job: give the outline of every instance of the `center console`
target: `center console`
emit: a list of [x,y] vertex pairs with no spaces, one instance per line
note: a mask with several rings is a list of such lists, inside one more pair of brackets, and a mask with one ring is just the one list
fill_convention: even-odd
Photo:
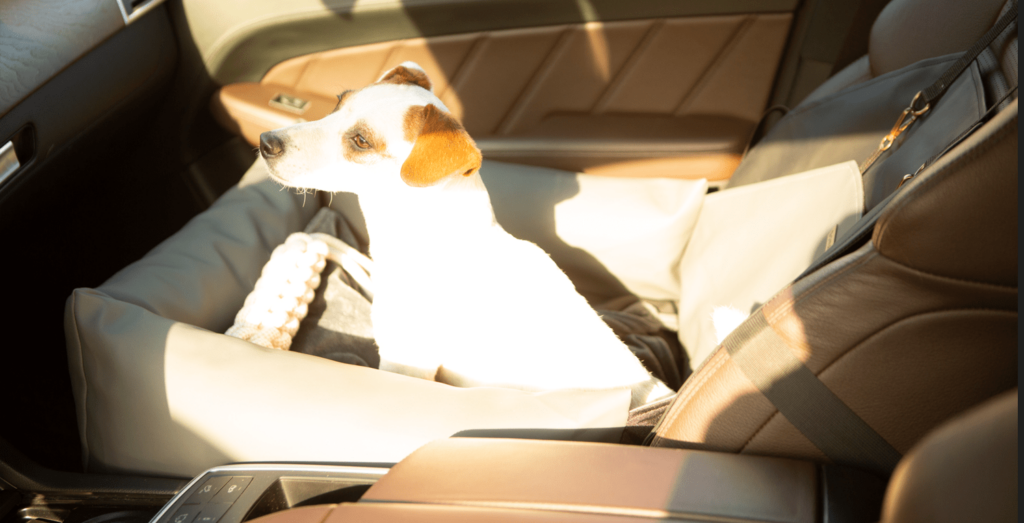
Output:
[[371,485],[388,472],[388,468],[349,466],[268,464],[245,464],[219,467],[208,470],[188,483],[151,521],[155,523],[239,523],[293,508],[311,505],[357,502]]
[[419,521],[596,521],[646,523],[657,521],[817,523],[839,521],[876,521],[886,483],[866,473],[797,460],[699,451],[587,443],[498,439],[455,438],[429,443],[393,467],[266,464],[231,465],[212,469],[192,480],[152,519],[150,523],[240,523],[258,519],[263,523],[322,523]]

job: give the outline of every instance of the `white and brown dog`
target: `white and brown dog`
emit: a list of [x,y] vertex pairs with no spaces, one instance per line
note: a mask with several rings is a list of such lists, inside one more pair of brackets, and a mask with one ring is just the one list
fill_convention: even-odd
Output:
[[432,85],[420,66],[408,61],[384,74],[377,82],[361,90],[342,93],[335,111],[323,119],[263,133],[259,150],[273,179],[289,187],[357,193],[371,239],[371,253],[375,263],[372,322],[381,357],[380,369],[460,386],[498,386],[530,390],[631,388],[631,407],[672,394],[670,389],[647,372],[639,361],[604,323],[545,252],[533,244],[512,237],[496,222],[488,194],[480,176],[481,154],[470,137],[431,90]]

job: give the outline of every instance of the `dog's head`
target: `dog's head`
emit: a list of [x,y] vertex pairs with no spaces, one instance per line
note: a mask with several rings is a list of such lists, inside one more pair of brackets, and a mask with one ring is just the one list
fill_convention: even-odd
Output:
[[358,193],[396,184],[415,187],[435,185],[452,176],[471,176],[481,167],[481,154],[460,123],[451,116],[442,102],[432,93],[430,80],[419,66],[411,62],[405,62],[384,74],[376,83],[357,91],[347,91],[340,96],[337,108],[323,119],[266,132],[261,135],[260,153],[274,179],[289,186],[335,192],[341,191]]

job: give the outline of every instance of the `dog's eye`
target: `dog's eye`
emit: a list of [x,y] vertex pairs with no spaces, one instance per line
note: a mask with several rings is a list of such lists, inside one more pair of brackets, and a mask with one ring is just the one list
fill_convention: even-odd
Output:
[[361,135],[357,134],[352,138],[353,143],[360,149],[369,149],[370,145]]

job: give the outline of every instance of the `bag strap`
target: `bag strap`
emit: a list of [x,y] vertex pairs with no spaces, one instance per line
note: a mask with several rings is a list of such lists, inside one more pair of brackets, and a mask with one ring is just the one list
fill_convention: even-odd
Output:
[[907,108],[903,111],[890,131],[881,141],[875,152],[861,164],[860,169],[862,174],[875,164],[879,157],[896,143],[896,139],[919,119],[930,111],[952,84],[987,47],[1012,23],[1017,20],[1017,1],[1013,0],[1012,4],[1005,14],[999,18],[995,25],[991,28],[948,69],[929,87],[915,94]]
[[1018,1],[1014,0],[1007,12],[970,48],[932,85],[919,93],[911,103],[910,108],[916,111],[920,111],[937,102],[959,76],[1017,17]]

